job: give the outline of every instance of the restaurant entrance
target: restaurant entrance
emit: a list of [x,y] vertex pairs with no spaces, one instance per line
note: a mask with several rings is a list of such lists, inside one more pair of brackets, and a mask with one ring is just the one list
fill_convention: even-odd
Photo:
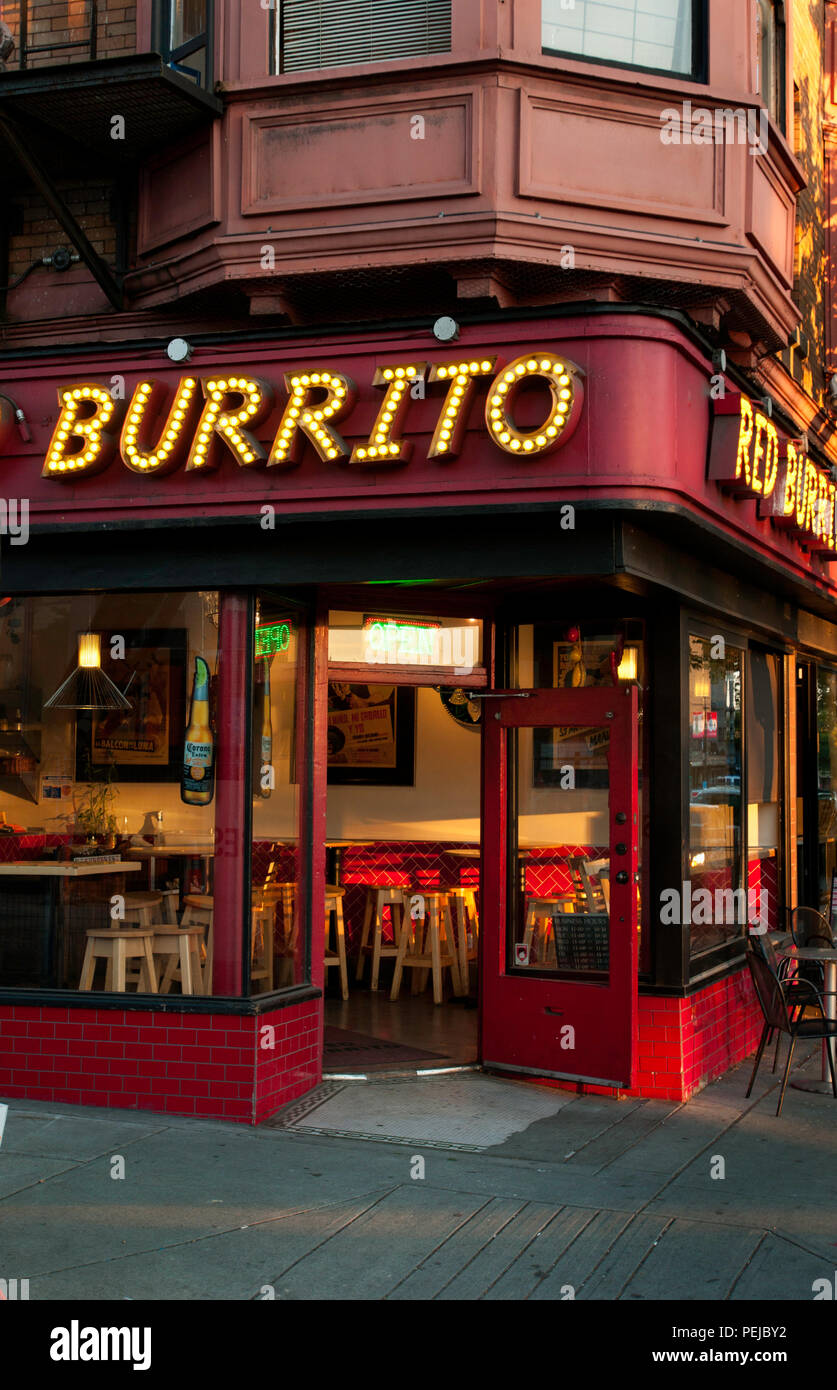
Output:
[[323,1071],[326,1076],[403,1073],[471,1065],[477,1061],[477,974],[480,922],[480,732],[484,709],[470,688],[469,677],[484,682],[479,666],[482,623],[475,619],[423,618],[408,613],[377,615],[342,608],[331,612],[329,625],[327,822],[326,827],[326,986]]
[[519,690],[494,694],[485,726],[483,787],[484,881],[482,978],[482,1057],[487,1067],[625,1088],[635,1083],[637,1038],[638,854],[640,831],[638,809],[637,690],[635,686],[562,690]]

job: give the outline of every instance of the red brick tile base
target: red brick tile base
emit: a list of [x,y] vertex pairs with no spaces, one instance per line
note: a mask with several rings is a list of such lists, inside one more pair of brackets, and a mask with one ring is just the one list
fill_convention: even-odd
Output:
[[[0,1005],[0,1097],[141,1110],[258,1123],[317,1084],[321,1076],[322,1002],[315,999],[256,1016]],[[762,1025],[747,972],[741,971],[685,999],[639,996],[639,1071],[636,1089],[621,1091],[572,1083],[547,1083],[581,1092],[683,1101],[755,1050]]]
[[311,1088],[319,1080],[321,1064],[321,1005],[317,999],[258,1016],[165,1013],[136,1010],[108,1010],[0,1005],[0,1096],[85,1105],[146,1110],[255,1123]]
[[639,999],[639,1045],[637,1086],[632,1089],[619,1090],[578,1083],[556,1081],[548,1084],[580,1093],[684,1101],[755,1051],[761,1033],[762,1019],[747,970],[743,970],[712,984],[686,999],[641,995]]

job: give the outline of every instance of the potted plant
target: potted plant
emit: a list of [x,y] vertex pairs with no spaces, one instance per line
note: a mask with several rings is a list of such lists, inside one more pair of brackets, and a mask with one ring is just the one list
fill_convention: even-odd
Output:
[[116,794],[113,784],[113,763],[109,764],[104,776],[96,776],[88,758],[86,765],[86,782],[80,795],[75,804],[75,827],[87,835],[89,844],[100,844],[107,848],[113,848],[116,843],[117,820],[113,810]]

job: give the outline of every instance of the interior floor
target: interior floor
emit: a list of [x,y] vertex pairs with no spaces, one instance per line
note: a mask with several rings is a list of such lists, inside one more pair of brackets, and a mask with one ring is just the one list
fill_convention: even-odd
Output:
[[394,1003],[389,1000],[388,990],[382,989],[375,993],[366,989],[352,991],[348,1000],[334,998],[325,1000],[325,1039],[324,1072],[348,1072],[373,1070],[403,1064],[431,1068],[475,1063],[478,1058],[478,1013],[475,1000],[435,1005],[430,993],[403,997]]

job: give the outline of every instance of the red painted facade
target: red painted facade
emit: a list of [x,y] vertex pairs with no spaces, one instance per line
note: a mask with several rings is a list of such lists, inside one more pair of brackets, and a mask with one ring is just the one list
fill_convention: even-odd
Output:
[[[739,641],[766,644],[783,664],[783,825],[775,856],[746,863],[747,886],[767,890],[771,927],[801,896],[797,802],[808,796],[807,838],[816,837],[818,786],[797,787],[795,749],[804,740],[793,667],[837,668],[833,544],[805,545],[735,479],[740,396],[773,415],[780,451],[803,436],[819,476],[837,462],[824,370],[834,371],[833,272],[800,278],[800,193],[806,180],[796,124],[824,133],[823,179],[814,171],[807,218],[833,229],[826,202],[835,182],[834,0],[822,7],[822,102],[794,112],[794,81],[808,95],[812,6],[786,3],[785,79],[765,119],[770,139],[760,156],[739,141],[689,139],[661,141],[661,111],[761,109],[765,100],[756,6],[709,0],[698,8],[706,45],[690,77],[599,63],[545,48],[541,7],[530,0],[454,0],[449,52],[299,71],[275,71],[275,7],[216,0],[203,107],[153,60],[169,10],[155,0],[99,4],[99,54],[126,107],[131,143],[123,159],[99,121],[95,64],[55,63],[55,91],[38,85],[50,58],[0,73],[0,111],[21,124],[38,109],[55,137],[52,168],[71,220],[40,204],[44,183],[4,145],[12,203],[0,343],[0,466],[4,499],[27,499],[35,560],[3,539],[3,583],[11,595],[222,589],[221,649],[249,651],[247,604],[260,585],[293,591],[313,623],[311,699],[295,751],[313,770],[301,800],[312,843],[297,872],[300,900],[310,892],[310,967],[301,998],[241,998],[248,869],[259,878],[274,851],[265,839],[218,860],[214,1000],[91,1007],[77,995],[35,1003],[0,986],[0,1094],[258,1122],[317,1083],[322,1071],[326,775],[328,610],[361,585],[408,577],[404,593],[431,611],[445,582],[481,581],[487,653],[480,684],[502,688],[501,632],[598,601],[602,617],[637,598],[649,617],[651,708],[664,724],[663,678],[677,716],[654,734],[645,787],[676,783],[684,796],[650,824],[650,861],[641,863],[644,908],[688,870],[688,622],[731,626]],[[356,382],[357,402],[335,422],[355,460],[321,457],[308,441],[292,466],[242,463],[221,443],[216,466],[141,477],[119,459],[76,479],[42,476],[63,390],[92,382],[114,395],[113,444],[136,386],[152,379],[163,387],[161,426],[180,380],[243,376],[268,384],[254,439],[269,453],[288,407],[287,374],[326,370]],[[688,951],[666,953],[651,910],[640,963],[634,1095],[683,1101],[754,1048],[759,1022],[742,958],[715,959],[709,979],[689,977]],[[514,360],[553,352],[577,369],[578,402],[556,449],[535,458],[499,447],[485,414],[490,383]],[[422,886],[466,882],[442,841],[390,837],[345,856],[348,942],[356,944],[364,877],[407,877]],[[244,820],[249,679],[245,661],[226,663],[220,711],[217,824],[238,833]],[[392,436],[411,445],[411,458],[383,467],[364,458],[384,395],[375,372],[413,363],[424,384],[405,399]],[[476,384],[459,450],[430,456],[447,389],[431,367],[497,359]],[[821,302],[823,358],[796,372],[789,365],[805,293]],[[75,218],[100,259],[118,265],[114,285],[88,255],[61,272],[45,262]],[[519,429],[543,428],[549,401],[544,384],[519,395],[512,412]],[[530,894],[561,893],[567,874],[536,853],[525,872]],[[85,17],[31,4],[34,36],[80,29]],[[431,329],[441,313],[461,320],[458,340],[445,347]],[[195,351],[182,368],[165,356],[168,340],[185,334]],[[152,105],[161,120],[168,101],[165,135],[135,134]],[[546,525],[566,505],[576,508],[572,535]],[[525,522],[537,536],[537,556],[525,537],[501,546]],[[295,544],[306,563],[301,580],[286,568]],[[201,384],[186,433],[193,439],[205,392]],[[38,844],[18,841],[14,857],[37,857]],[[22,0],[3,9],[16,34]],[[69,121],[83,131],[80,146],[64,140]]]

